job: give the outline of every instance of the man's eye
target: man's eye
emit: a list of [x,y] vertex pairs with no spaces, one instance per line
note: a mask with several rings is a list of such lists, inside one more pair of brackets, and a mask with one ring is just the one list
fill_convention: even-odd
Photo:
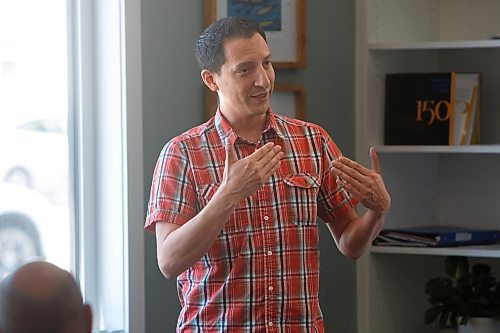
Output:
[[242,74],[246,74],[248,72],[248,68],[243,68],[238,71],[238,72]]
[[264,60],[264,65],[267,66],[271,65],[272,61],[270,60],[266,60],[265,62]]

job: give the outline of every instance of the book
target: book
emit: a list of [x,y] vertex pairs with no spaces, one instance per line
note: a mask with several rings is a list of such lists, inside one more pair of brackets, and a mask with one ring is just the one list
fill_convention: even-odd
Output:
[[463,145],[479,143],[480,119],[480,88],[481,74],[477,73],[439,72],[435,73],[386,73],[385,92],[385,145]]
[[468,245],[482,245],[498,243],[500,240],[500,230],[494,229],[479,229],[449,226],[441,226],[436,225],[432,226],[423,226],[407,228],[387,229],[383,229],[375,239],[372,245],[407,246],[440,247]]

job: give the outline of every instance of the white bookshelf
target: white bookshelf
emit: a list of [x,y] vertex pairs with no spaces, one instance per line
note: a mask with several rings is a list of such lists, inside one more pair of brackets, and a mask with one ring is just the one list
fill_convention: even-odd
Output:
[[[381,161],[383,175],[392,199],[392,207],[386,218],[386,227],[390,228],[437,224],[484,228],[500,228],[500,94],[500,40],[489,38],[500,33],[500,0],[356,0],[356,159],[369,166],[367,152],[369,146],[376,146]],[[482,72],[481,113],[481,144],[466,146],[384,146],[384,81],[386,73],[439,72]],[[424,285],[429,278],[444,274],[443,267],[445,255],[465,255],[473,260],[489,262],[500,276],[500,245],[445,248],[390,247],[372,247],[367,254],[358,261],[358,333],[432,333],[437,331],[435,326],[424,326],[423,315],[428,306]]]
[[462,154],[460,153],[469,154],[500,154],[500,145],[486,145],[476,144],[478,145],[450,146],[411,146],[389,145],[385,145],[377,146],[377,151],[380,153],[431,153]]
[[422,50],[467,49],[497,48],[500,48],[500,40],[469,40],[467,41],[439,41],[417,42],[406,42],[392,43],[372,43],[368,44],[368,49],[373,51],[406,50]]
[[483,258],[493,258],[500,259],[500,247],[499,243],[494,245],[471,246],[449,247],[438,248],[416,247],[400,247],[378,246],[372,246],[370,250],[371,254],[391,254],[414,255],[448,256],[452,255],[457,256],[465,256]]

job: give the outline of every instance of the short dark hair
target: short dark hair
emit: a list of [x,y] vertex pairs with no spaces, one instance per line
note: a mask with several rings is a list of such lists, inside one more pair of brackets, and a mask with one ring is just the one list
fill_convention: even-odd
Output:
[[223,43],[227,40],[233,38],[250,38],[258,32],[267,43],[265,33],[257,22],[252,20],[236,16],[232,16],[219,19],[207,27],[200,36],[196,44],[195,49],[196,59],[201,69],[205,69],[220,74],[220,70],[222,66],[226,61],[223,48]]

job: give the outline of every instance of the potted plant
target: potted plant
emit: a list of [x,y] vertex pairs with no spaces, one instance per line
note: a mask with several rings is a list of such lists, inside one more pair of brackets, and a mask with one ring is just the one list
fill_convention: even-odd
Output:
[[428,324],[437,321],[440,327],[450,325],[456,329],[467,324],[471,318],[487,318],[500,319],[500,282],[495,277],[490,265],[483,263],[478,263],[471,266],[467,257],[461,256],[447,256],[445,262],[445,268],[446,276],[433,278],[426,282],[425,291],[429,297],[428,300],[431,305],[427,310],[425,314],[425,323]]

